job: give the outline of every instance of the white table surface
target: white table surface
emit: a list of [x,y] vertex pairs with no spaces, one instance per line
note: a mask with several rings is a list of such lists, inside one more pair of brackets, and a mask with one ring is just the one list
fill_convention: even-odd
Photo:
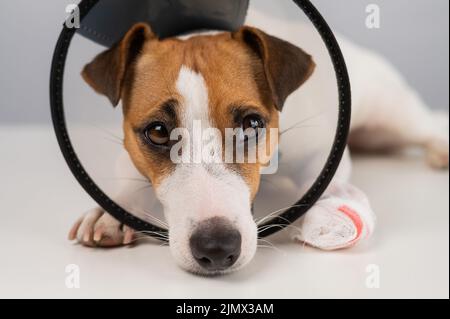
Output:
[[[69,242],[66,237],[71,224],[82,212],[93,206],[93,202],[72,177],[57,147],[53,133],[49,127],[0,127],[0,297],[45,297],[68,298],[97,297],[156,298],[335,298],[449,297],[449,173],[431,170],[416,158],[405,159],[378,157],[365,157],[355,160],[354,182],[368,193],[378,217],[378,227],[374,238],[369,242],[349,250],[334,252],[324,252],[282,240],[281,235],[270,239],[280,250],[261,249],[251,265],[239,272],[224,277],[208,278],[194,276],[179,269],[175,264],[167,248],[151,242],[131,248],[103,250],[88,249]],[[80,270],[80,289],[70,289],[65,286],[67,264],[77,264]],[[376,265],[379,270],[380,288],[366,287],[368,265]]]

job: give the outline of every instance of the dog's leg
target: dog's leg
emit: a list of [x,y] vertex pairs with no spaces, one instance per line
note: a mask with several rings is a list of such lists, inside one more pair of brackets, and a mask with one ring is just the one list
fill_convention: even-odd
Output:
[[[83,245],[91,247],[112,247],[132,244],[135,238],[135,232],[130,228],[122,224],[101,208],[97,207],[89,211],[80,218],[74,225],[70,231],[69,236],[69,240],[76,240]],[[115,202],[127,209],[140,215],[138,209],[133,209],[139,200],[136,196],[139,192],[143,190],[142,184],[136,184],[136,180],[145,182],[145,179],[136,171],[127,154],[122,154],[117,163],[116,174],[120,178],[120,182],[117,193],[114,197]],[[152,194],[146,194],[146,199],[152,197],[151,202],[157,202],[156,197]],[[146,216],[138,216],[144,219]]]
[[416,92],[411,88],[393,66],[381,57],[369,52],[360,52],[356,56],[351,48],[346,52],[350,55],[349,68],[353,84],[354,110],[350,146],[355,149],[370,151],[394,151],[410,147],[418,147],[423,149],[428,163],[434,168],[448,168],[449,162],[448,113],[440,115],[431,111]]

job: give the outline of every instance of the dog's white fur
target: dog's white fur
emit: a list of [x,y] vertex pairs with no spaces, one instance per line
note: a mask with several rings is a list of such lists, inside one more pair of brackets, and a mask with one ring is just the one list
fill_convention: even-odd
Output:
[[[251,215],[250,189],[241,176],[230,170],[225,168],[224,164],[194,164],[178,164],[174,172],[167,177],[155,190],[164,207],[164,213],[170,227],[170,245],[173,255],[179,264],[195,272],[203,271],[194,259],[190,251],[189,240],[196,225],[213,217],[223,217],[235,226],[242,236],[242,250],[246,253],[241,255],[234,267],[237,268],[251,260],[256,250],[257,235],[256,226]],[[200,121],[202,129],[213,128],[209,111],[208,91],[202,75],[194,72],[186,67],[182,67],[176,85],[177,90],[182,98],[182,106],[181,127],[186,128],[193,137],[194,121]],[[219,136],[212,136],[212,138],[201,141],[203,147],[221,154],[222,142]],[[193,147],[186,147],[185,149],[193,151]]]
[[[425,150],[429,163],[435,167],[448,167],[448,135],[436,123],[436,118],[416,93],[387,61],[379,56],[355,45],[341,37],[339,41],[347,62],[352,84],[353,106],[352,132],[358,132],[355,142],[368,149],[413,146],[419,146]],[[249,191],[243,179],[223,166],[194,166],[187,164],[181,164],[156,190],[164,206],[166,218],[170,226],[170,237],[172,253],[182,267],[195,272],[203,272],[192,258],[189,247],[189,237],[195,224],[202,220],[215,216],[225,216],[241,231],[243,242],[241,257],[231,270],[237,269],[251,260],[256,250],[257,230],[250,212]],[[337,108],[338,95],[331,61],[316,31],[310,26],[276,19],[260,12],[254,11],[248,17],[248,23],[264,30],[266,25],[272,27],[268,32],[303,48],[314,57],[318,69],[309,81],[289,98],[281,117],[281,127],[289,128],[293,120],[305,119],[305,114],[315,115],[322,110],[326,112]],[[368,200],[364,193],[350,184],[351,162],[348,150],[340,168],[328,190],[321,199],[293,229],[292,237],[323,249],[341,248],[354,236],[352,229],[347,229],[348,221],[338,209],[344,205],[357,211],[365,225],[365,237],[374,230],[374,216]],[[275,182],[288,178],[293,181],[295,191],[299,196],[310,185],[322,167],[333,138],[336,116],[328,116],[314,121],[320,129],[311,131],[311,136],[304,136],[302,144],[297,134],[289,134],[280,139],[280,148],[283,159],[300,165],[296,170],[287,170],[281,166],[277,176],[270,177]],[[201,120],[203,125],[210,127],[208,111],[208,93],[202,75],[182,67],[177,83],[179,94],[184,97],[184,126],[192,130],[192,120]],[[88,240],[91,233],[99,229],[117,241],[129,242],[129,229],[121,230],[119,222],[96,208],[80,220],[81,226],[76,230],[79,241]],[[119,162],[120,176],[140,176],[125,154]],[[132,188],[125,181],[117,198],[118,203],[128,203],[128,208],[132,206],[128,191]],[[342,238],[342,242],[332,242],[329,238]],[[220,141],[210,142],[220,145]]]

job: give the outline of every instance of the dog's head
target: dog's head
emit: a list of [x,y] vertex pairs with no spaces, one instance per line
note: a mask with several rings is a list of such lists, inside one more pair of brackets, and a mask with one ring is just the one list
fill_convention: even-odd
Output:
[[[157,38],[147,24],[137,24],[112,48],[102,53],[83,69],[83,77],[97,92],[106,95],[114,106],[123,101],[125,146],[138,170],[150,180],[163,207],[170,229],[170,246],[174,256],[181,266],[191,271],[204,274],[219,273],[234,270],[248,263],[254,255],[257,245],[257,228],[252,215],[251,206],[260,184],[260,169],[268,162],[261,157],[271,158],[277,138],[266,132],[278,128],[279,114],[288,96],[302,85],[313,72],[314,66],[311,56],[293,45],[254,28],[245,27],[234,33],[221,33],[213,35],[200,35],[184,39],[174,38],[162,40]],[[244,158],[249,159],[250,148],[262,143],[270,147],[264,156],[257,152],[256,161],[236,161],[239,142],[244,145]],[[225,161],[229,131],[233,132],[231,161]],[[205,155],[214,159],[208,162],[204,161]],[[264,139],[259,135],[265,131]]]

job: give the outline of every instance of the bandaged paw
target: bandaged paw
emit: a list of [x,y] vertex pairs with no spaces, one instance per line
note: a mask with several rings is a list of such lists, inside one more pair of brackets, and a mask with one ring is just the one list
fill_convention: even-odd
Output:
[[372,234],[375,226],[375,216],[370,207],[368,201],[361,201],[344,199],[337,197],[328,197],[319,201],[303,218],[300,222],[300,227],[291,235],[295,240],[323,250],[335,250],[350,247],[367,238]]

